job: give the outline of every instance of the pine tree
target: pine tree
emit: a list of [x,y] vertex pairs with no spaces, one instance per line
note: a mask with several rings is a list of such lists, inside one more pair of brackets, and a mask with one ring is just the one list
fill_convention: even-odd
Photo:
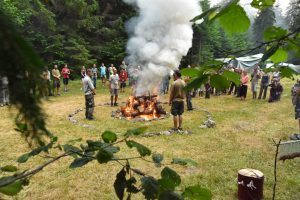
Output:
[[266,29],[271,26],[275,23],[275,14],[273,10],[273,7],[269,7],[259,12],[257,17],[255,18],[254,23],[252,27],[252,34],[253,38],[252,39],[255,44],[258,45],[263,42],[263,34]]

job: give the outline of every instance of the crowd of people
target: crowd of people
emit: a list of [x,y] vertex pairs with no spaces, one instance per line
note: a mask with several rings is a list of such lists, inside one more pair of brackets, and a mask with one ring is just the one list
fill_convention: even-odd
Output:
[[[243,102],[246,98],[251,88],[252,99],[258,99],[258,100],[267,98],[268,90],[270,91],[269,94],[268,102],[272,102],[280,100],[283,89],[282,85],[280,82],[280,73],[278,70],[272,73],[262,71],[257,63],[252,69],[249,73],[248,71],[236,68],[234,66],[230,65],[225,68],[228,70],[240,74],[240,83],[238,84],[231,82],[230,86],[227,90],[221,91],[217,89],[213,88],[209,82],[205,83],[202,87],[194,90],[192,96],[195,97],[198,93],[202,98],[205,93],[205,98],[210,98],[210,95],[214,95],[218,96],[224,94],[233,95],[240,98]],[[247,88],[250,86],[250,89]]]

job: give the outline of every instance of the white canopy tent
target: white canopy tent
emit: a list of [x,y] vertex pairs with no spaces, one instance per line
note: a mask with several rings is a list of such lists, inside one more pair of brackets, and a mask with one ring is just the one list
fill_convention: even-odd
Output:
[[[240,69],[247,70],[245,71],[252,72],[253,68],[255,65],[255,64],[260,62],[263,55],[261,52],[260,54],[256,54],[254,55],[241,57],[235,58],[219,58],[215,60],[221,61],[224,63],[226,63],[234,66]],[[274,65],[274,63],[270,62],[269,61],[266,65],[266,68],[275,67],[287,67],[300,74],[300,66],[292,65],[294,64],[285,63],[281,63]]]

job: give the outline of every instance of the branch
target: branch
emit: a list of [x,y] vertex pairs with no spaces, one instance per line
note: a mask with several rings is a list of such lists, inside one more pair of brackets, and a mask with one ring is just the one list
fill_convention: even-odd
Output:
[[227,56],[225,57],[227,57],[231,54],[235,54],[243,52],[246,52],[242,54],[239,56],[244,56],[254,51],[263,47],[272,43],[276,42],[280,43],[279,42],[284,40],[288,38],[292,35],[297,33],[300,32],[300,26],[292,32],[289,33],[285,35],[280,38],[268,41],[269,42],[263,42],[261,43],[257,46],[253,48],[246,49],[233,52],[227,52]]
[[281,142],[281,138],[278,143],[275,143],[274,139],[272,139],[273,141],[276,145],[275,161],[274,162],[274,180],[273,191],[273,195],[272,200],[275,200],[276,189],[277,179],[277,159],[279,148]]
[[43,168],[56,161],[63,157],[70,155],[70,153],[65,153],[63,154],[58,156],[49,161],[44,164],[40,166],[39,166],[33,170],[28,172],[23,172],[23,173],[5,181],[1,183],[0,182],[0,187],[4,187],[5,186],[13,183],[18,180],[24,179],[24,178],[34,175],[40,171],[44,169]]

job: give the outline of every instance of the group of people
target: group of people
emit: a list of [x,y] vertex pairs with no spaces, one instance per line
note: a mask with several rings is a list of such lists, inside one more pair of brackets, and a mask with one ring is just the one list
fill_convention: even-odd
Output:
[[[240,74],[240,82],[238,85],[231,81],[230,87],[226,90],[223,91],[215,89],[211,86],[209,82],[208,82],[202,87],[194,91],[193,96],[195,96],[199,91],[199,96],[204,96],[205,92],[205,98],[210,98],[211,94],[219,95],[224,94],[233,95],[240,98],[241,100],[245,100],[247,96],[248,90],[248,86],[249,84],[252,94],[252,99],[266,99],[267,97],[268,88],[270,87],[270,94],[268,100],[270,102],[279,101],[282,93],[283,92],[283,88],[280,82],[280,72],[276,70],[273,74],[267,73],[260,69],[259,65],[257,63],[253,68],[252,73],[251,71],[250,77],[246,70],[235,68],[231,65],[228,66],[228,70]],[[259,87],[259,92],[258,90]]]
[[92,68],[90,69],[85,70],[85,69],[84,65],[81,70],[83,89],[85,96],[86,113],[85,114],[86,119],[90,120],[94,119],[93,115],[94,107],[94,96],[96,93],[97,78],[99,73],[102,81],[102,86],[105,86],[107,77],[108,76],[110,96],[111,106],[118,106],[118,96],[119,90],[120,88],[120,92],[125,92],[126,83],[128,75],[127,74],[127,66],[123,60],[121,67],[120,65],[120,70],[119,75],[117,68],[112,64],[107,70],[106,68],[104,64],[105,63],[102,63],[98,74],[98,70],[95,64],[94,64]]

